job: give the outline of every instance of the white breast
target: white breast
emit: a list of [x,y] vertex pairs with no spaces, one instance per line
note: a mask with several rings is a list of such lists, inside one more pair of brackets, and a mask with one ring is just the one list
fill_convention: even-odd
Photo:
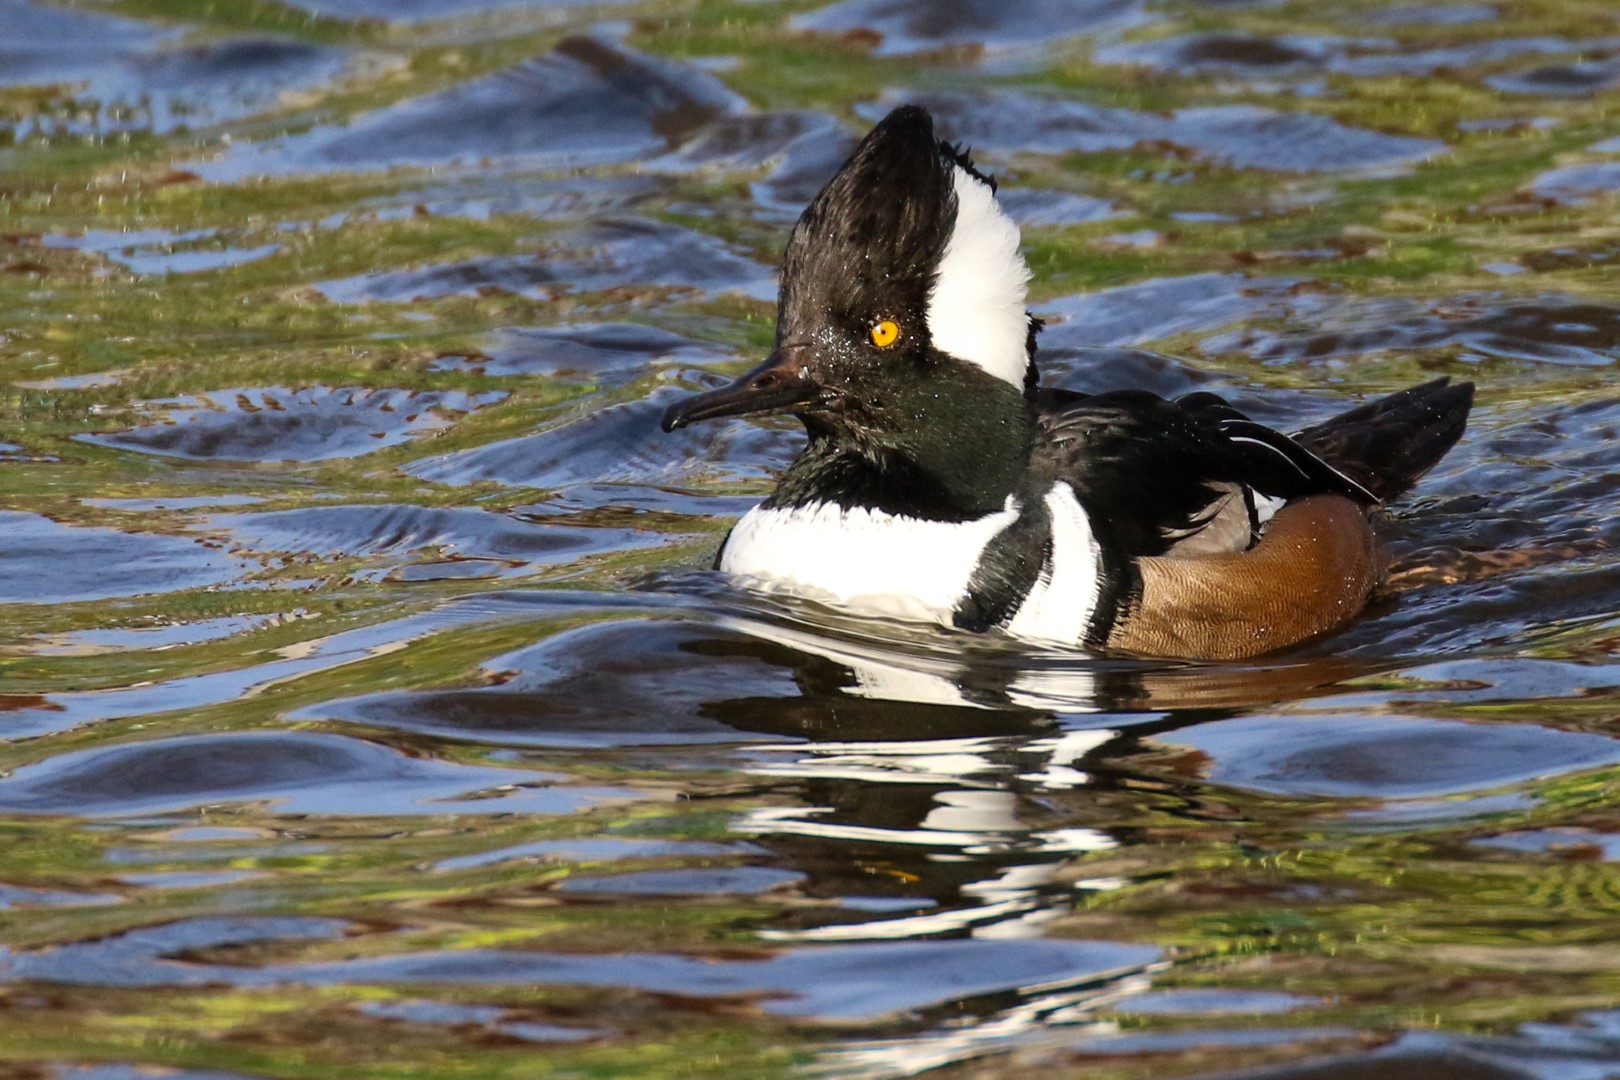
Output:
[[1052,523],[1052,559],[1008,625],[1007,632],[1021,639],[1071,644],[1082,643],[1099,602],[1102,581],[1101,550],[1086,512],[1067,483],[1056,483],[1044,498]]
[[740,520],[723,549],[720,567],[725,572],[863,613],[950,624],[987,543],[1018,517],[1017,501],[1009,497],[1002,511],[964,523],[937,522],[824,503],[792,508],[754,508]]

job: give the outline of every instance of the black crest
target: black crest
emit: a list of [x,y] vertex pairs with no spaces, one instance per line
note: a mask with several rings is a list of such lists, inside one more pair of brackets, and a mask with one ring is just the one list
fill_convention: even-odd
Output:
[[785,341],[798,329],[829,320],[856,332],[882,308],[884,315],[902,318],[913,331],[922,329],[934,272],[949,240],[956,215],[953,171],[958,161],[956,151],[936,140],[930,115],[918,106],[901,106],[876,125],[800,217],[787,246],[783,265],[778,337]]

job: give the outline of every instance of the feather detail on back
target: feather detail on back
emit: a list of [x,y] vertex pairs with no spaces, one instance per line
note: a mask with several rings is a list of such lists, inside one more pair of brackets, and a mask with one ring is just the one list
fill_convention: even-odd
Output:
[[1165,552],[1167,557],[1186,558],[1245,550],[1253,543],[1257,529],[1251,507],[1252,495],[1240,485],[1227,483],[1209,485],[1219,492],[1215,500],[1200,512],[1193,527],[1187,530],[1179,537],[1166,537],[1175,540]]

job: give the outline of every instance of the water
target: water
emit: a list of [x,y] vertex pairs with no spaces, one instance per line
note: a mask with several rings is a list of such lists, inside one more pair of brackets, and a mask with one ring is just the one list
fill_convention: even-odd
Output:
[[[1608,3],[852,0],[521,4],[518,0],[332,0],[256,5],[0,0],[0,1073],[22,1077],[893,1076],[1553,1079],[1620,1077],[1620,663],[1617,495],[1620,14]],[[923,101],[999,175],[1035,272],[1048,382],[1083,389],[1213,390],[1285,428],[1442,373],[1478,381],[1481,401],[1464,442],[1385,522],[1395,572],[1366,615],[1340,634],[1247,664],[1177,664],[1028,652],[999,641],[874,624],[739,593],[707,569],[721,538],[801,445],[791,422],[731,422],[660,434],[662,408],[752,366],[771,342],[775,262],[793,218],[871,121],[900,100]]]

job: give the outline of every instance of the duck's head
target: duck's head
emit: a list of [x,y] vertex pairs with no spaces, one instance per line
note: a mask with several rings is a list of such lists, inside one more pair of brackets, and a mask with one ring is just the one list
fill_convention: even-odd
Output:
[[710,418],[788,413],[798,416],[812,433],[859,448],[894,449],[921,429],[955,425],[965,405],[997,412],[991,400],[1021,409],[1024,388],[1032,378],[1033,326],[1026,309],[1027,266],[1019,252],[1019,231],[996,203],[994,182],[974,169],[965,153],[936,139],[928,112],[903,105],[876,126],[802,214],[791,235],[784,257],[775,348],[761,365],[726,387],[681,401],[665,412],[665,431]]

